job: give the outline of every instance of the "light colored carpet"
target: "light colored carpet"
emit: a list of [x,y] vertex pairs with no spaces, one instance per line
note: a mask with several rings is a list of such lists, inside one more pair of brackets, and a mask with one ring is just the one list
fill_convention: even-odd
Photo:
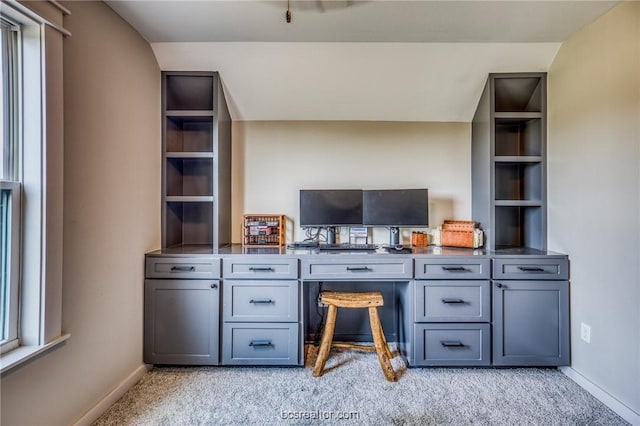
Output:
[[215,367],[154,368],[93,424],[100,426],[105,425],[322,425],[338,424],[369,425],[627,425],[625,421],[556,369],[521,368],[513,369],[471,368],[418,368],[406,369],[400,357],[394,358],[394,366],[402,375],[397,383],[386,382],[374,353],[350,350],[333,350],[327,364],[328,371],[320,378],[312,377],[311,372],[316,350],[311,349],[305,368]]

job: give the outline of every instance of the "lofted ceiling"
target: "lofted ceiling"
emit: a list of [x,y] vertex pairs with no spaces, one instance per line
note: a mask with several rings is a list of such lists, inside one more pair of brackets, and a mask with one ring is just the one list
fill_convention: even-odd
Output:
[[290,0],[291,24],[285,21],[286,1],[263,0],[205,1],[143,1],[120,0],[105,2],[127,21],[150,43],[162,70],[219,70],[234,120],[365,120],[388,121],[470,121],[488,72],[547,71],[562,42],[614,6],[617,1],[518,1],[455,1],[420,1]]

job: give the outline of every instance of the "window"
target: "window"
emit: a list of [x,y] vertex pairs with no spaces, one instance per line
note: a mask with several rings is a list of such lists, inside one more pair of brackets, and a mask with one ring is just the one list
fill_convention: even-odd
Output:
[[62,199],[63,120],[59,112],[63,109],[62,94],[63,69],[62,62],[63,37],[70,33],[54,22],[61,22],[66,9],[56,1],[36,2],[13,2],[3,2],[0,12],[0,75],[2,82],[0,95],[0,225],[0,374],[5,372],[66,340],[70,335],[62,333]]
[[18,345],[18,314],[19,310],[20,262],[21,220],[22,213],[21,202],[21,183],[19,179],[19,160],[20,146],[19,142],[20,126],[19,108],[20,102],[20,66],[19,55],[20,27],[9,20],[0,20],[1,73],[2,83],[0,95],[0,131],[2,135],[2,148],[0,160],[0,347],[2,353]]

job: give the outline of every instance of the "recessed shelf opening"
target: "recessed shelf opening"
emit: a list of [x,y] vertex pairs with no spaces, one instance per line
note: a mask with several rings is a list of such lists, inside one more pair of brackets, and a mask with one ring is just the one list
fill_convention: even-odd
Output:
[[494,81],[495,95],[495,112],[541,112],[543,103],[541,78],[537,77],[515,77],[501,78],[497,77]]
[[544,244],[544,235],[546,231],[543,227],[543,209],[540,207],[527,207],[495,206],[495,245],[496,249],[502,248],[525,247],[539,249],[545,249]]
[[212,76],[184,75],[166,75],[166,110],[213,110],[213,85],[214,81]]
[[166,164],[166,195],[171,196],[213,196],[213,160],[204,158],[183,159],[181,158],[168,158]]
[[167,152],[212,152],[213,148],[213,117],[209,116],[196,116],[192,117],[176,116],[170,116],[166,118],[166,148]]
[[538,118],[531,119],[501,118],[495,119],[495,156],[542,156],[542,137],[541,124],[542,120]]
[[168,202],[166,205],[166,247],[191,244],[196,245],[211,245],[213,242],[213,204],[209,202]]
[[542,199],[542,164],[538,162],[534,163],[501,163],[497,162],[495,165],[495,200],[516,200],[539,201]]

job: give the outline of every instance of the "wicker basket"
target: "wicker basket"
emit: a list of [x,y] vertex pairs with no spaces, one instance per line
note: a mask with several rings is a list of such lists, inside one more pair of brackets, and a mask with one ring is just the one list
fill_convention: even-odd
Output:
[[278,247],[285,244],[285,227],[286,215],[254,214],[245,214],[243,222],[243,247]]
[[473,221],[467,221],[445,220],[440,230],[439,245],[450,247],[475,248],[483,247],[483,235],[482,231],[478,229],[478,224]]

